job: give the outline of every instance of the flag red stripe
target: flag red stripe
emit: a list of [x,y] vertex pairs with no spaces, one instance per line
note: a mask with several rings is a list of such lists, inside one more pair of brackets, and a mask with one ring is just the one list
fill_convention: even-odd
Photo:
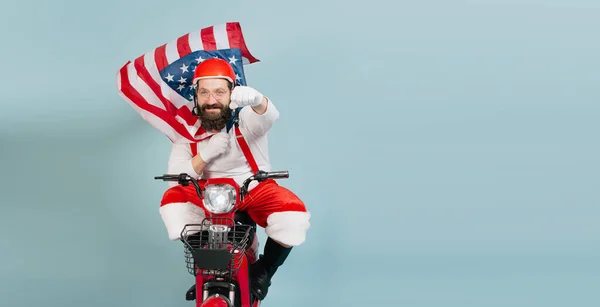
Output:
[[207,51],[215,50],[216,48],[216,43],[214,35],[213,26],[201,29],[201,37],[203,45],[203,49]]
[[179,134],[189,140],[194,142],[194,140],[189,133],[184,127],[181,123],[177,122],[174,117],[169,114],[165,111],[147,102],[133,86],[129,82],[128,72],[127,67],[132,62],[128,62],[120,69],[121,83],[121,92],[130,100],[135,104],[142,109],[151,113],[165,122],[175,130]]
[[166,53],[166,44],[163,44],[163,45],[155,49],[155,51],[154,55],[155,59],[154,58],[158,71],[164,70],[163,69],[169,64],[167,60]]
[[182,58],[192,52],[191,51],[191,50],[189,42],[189,33],[182,36],[177,39],[177,49],[179,54],[179,58]]
[[252,56],[246,45],[244,40],[243,35],[240,24],[236,22],[227,22],[226,25],[226,31],[228,35],[230,46],[232,48],[238,48],[241,50],[242,56],[248,59],[250,63],[251,63],[260,61]]
[[[241,48],[239,40],[240,40],[240,36],[239,33],[238,28],[235,23],[227,23],[226,26],[226,30],[228,37],[230,48]],[[243,50],[241,50],[242,52],[243,54]]]

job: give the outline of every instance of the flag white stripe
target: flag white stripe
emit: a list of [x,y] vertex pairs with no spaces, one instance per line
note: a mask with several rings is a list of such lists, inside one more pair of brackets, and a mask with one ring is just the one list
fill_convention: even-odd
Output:
[[144,99],[146,101],[150,104],[160,108],[161,109],[166,110],[166,109],[162,102],[154,93],[151,89],[137,74],[137,70],[136,70],[133,62],[127,66],[128,74],[128,78],[129,82],[135,90],[139,92],[139,93]]
[[230,48],[229,40],[228,35],[226,29],[226,24],[218,24],[220,25],[215,25],[213,28],[213,32],[216,44],[216,49],[226,49]]
[[188,38],[190,48],[192,52],[203,49],[203,46],[201,38],[201,34],[200,30],[189,33]]
[[167,44],[165,49],[166,57],[168,64],[170,64],[178,60],[179,58],[179,53],[177,49],[177,40],[173,40]]

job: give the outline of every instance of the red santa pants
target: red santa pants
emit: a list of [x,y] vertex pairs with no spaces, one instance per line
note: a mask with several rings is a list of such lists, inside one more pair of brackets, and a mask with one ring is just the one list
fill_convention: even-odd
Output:
[[[296,246],[304,242],[309,225],[310,214],[301,200],[291,191],[279,185],[273,180],[265,180],[251,190],[238,209],[244,211],[258,224],[265,229],[266,234],[274,240],[290,246]],[[187,186],[177,185],[167,190],[164,194],[161,202],[160,213],[171,240],[179,240],[182,230],[186,224],[200,224],[208,212],[204,208],[201,200],[196,193],[195,187],[191,184]]]

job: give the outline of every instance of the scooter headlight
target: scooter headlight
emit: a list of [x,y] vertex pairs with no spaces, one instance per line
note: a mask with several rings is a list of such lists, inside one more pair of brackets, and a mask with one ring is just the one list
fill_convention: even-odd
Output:
[[234,208],[236,199],[236,191],[234,187],[228,184],[209,184],[204,190],[203,204],[208,211],[214,214],[221,214],[230,212]]

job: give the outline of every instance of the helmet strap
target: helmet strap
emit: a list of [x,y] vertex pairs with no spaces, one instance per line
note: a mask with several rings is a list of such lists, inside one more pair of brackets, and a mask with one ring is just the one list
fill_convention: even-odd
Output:
[[195,116],[199,116],[200,112],[197,100],[197,94],[198,86],[197,86],[199,81],[198,80],[193,88],[193,101],[194,105],[191,111],[191,113]]

